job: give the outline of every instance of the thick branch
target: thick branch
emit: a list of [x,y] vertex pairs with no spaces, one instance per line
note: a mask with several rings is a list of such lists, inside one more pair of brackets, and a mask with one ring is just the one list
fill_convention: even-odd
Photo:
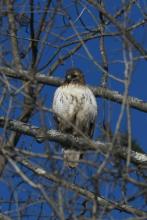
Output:
[[6,215],[0,213],[0,220],[11,220],[11,218]]
[[[56,131],[57,130],[43,130],[43,128],[41,128],[15,120],[8,120],[7,123],[7,129],[11,130],[27,135],[34,137],[37,141],[43,142],[43,141],[47,140],[60,143],[60,144],[70,146],[73,148],[77,149],[81,149],[84,151],[89,150],[100,151],[104,153],[105,155],[107,152],[109,147],[112,146],[111,143],[105,143],[98,141],[93,141],[87,138],[77,138],[71,135],[64,134]],[[131,162],[132,162],[138,165],[142,164],[147,163],[147,155],[133,151],[132,150],[130,154]],[[121,158],[126,159],[127,153],[127,151],[125,147],[118,148],[120,147],[115,146],[115,152],[114,150],[113,154],[119,155]],[[3,127],[5,124],[5,119],[2,117],[0,117],[0,127]]]
[[15,66],[16,68],[21,70],[21,62],[19,52],[17,37],[16,38],[17,34],[16,25],[14,16],[13,5],[12,1],[8,0],[6,1],[8,10],[8,16],[10,28],[9,29],[11,36],[12,51],[14,60],[16,66]]
[[[33,79],[28,72],[29,71],[20,71],[17,73],[13,70],[9,68],[5,67],[0,67],[0,75],[4,75],[3,74],[9,77],[26,81],[30,81],[30,83],[34,82],[34,78],[39,83],[47,85],[58,86],[62,84],[63,82],[63,80],[59,78],[50,76],[46,76],[42,74],[38,73],[36,73],[36,75]],[[118,103],[122,103],[124,98],[119,92],[104,88],[100,87],[90,87],[94,93],[96,97],[101,97]],[[142,100],[139,99],[134,97],[128,96],[128,100],[127,100],[130,107],[134,108],[140,111],[147,112],[147,103]]]

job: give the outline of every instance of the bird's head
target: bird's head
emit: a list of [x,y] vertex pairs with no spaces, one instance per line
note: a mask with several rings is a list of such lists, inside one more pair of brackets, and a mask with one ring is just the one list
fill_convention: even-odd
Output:
[[67,71],[65,76],[65,80],[64,83],[70,84],[68,83],[73,83],[77,84],[76,83],[84,85],[82,84],[85,84],[84,76],[81,70],[77,68],[72,68],[68,70]]

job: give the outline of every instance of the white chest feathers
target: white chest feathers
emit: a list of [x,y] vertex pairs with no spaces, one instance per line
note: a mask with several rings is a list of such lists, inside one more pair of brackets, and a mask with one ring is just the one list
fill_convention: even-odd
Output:
[[70,121],[73,117],[76,113],[77,114],[79,118],[87,118],[87,120],[92,121],[94,122],[96,118],[97,114],[97,105],[95,97],[91,90],[86,86],[75,84],[68,84],[70,85],[60,86],[55,92],[55,93],[53,101],[53,112],[62,118]]

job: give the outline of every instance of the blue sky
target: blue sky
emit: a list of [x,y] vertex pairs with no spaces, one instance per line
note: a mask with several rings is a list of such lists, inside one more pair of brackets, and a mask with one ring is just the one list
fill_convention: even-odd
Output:
[[[40,56],[40,61],[35,70],[47,75],[50,69],[57,60],[69,52],[76,44],[66,46],[53,58],[53,54],[56,52],[57,48],[69,43],[71,39],[67,40],[70,36],[74,40],[78,40],[77,33],[87,32],[83,27],[79,18],[87,25],[87,29],[94,29],[100,24],[98,11],[88,4],[87,1],[81,1],[76,10],[73,1],[63,0],[62,10],[58,10],[58,15],[53,16],[53,10],[56,6],[56,1],[52,1],[50,14],[48,13],[46,25],[41,34],[41,40],[38,46],[38,52],[44,47]],[[97,37],[86,42],[84,47],[81,47],[75,54],[71,56],[56,68],[52,75],[63,78],[67,69],[74,66],[79,68],[84,72],[87,84],[93,86],[101,86],[102,71],[97,67],[102,64],[102,60],[100,50],[100,41]],[[14,206],[9,206],[4,203],[0,205],[2,211],[7,210],[14,217],[12,210],[17,217],[14,218],[19,219],[18,213],[12,209],[17,209],[17,199],[27,200],[31,194],[34,201],[38,201],[40,197],[33,188],[24,183],[21,183],[21,179],[9,167],[0,183],[1,188],[0,199],[9,200],[11,196],[15,201]],[[97,169],[80,165],[80,169],[76,171],[66,170],[61,163],[61,161],[52,164],[45,159],[31,159],[51,172],[56,170],[63,177],[69,179],[73,182],[82,186],[86,186],[90,190],[94,190],[91,180]],[[123,40],[119,36],[105,37],[105,44],[108,61],[108,69],[110,74],[124,80],[125,65],[124,67]],[[147,66],[147,62],[141,57],[134,63],[129,91],[129,95],[141,99],[146,102],[147,98],[147,76],[146,72]],[[147,152],[146,143],[146,138],[147,124],[146,113],[131,108],[131,122],[132,136],[139,143],[143,150]],[[42,144],[36,143],[34,139],[23,135],[20,140],[17,147],[21,149],[33,150],[33,152],[44,153],[48,151],[54,152],[54,149],[61,154],[61,147],[46,142]],[[101,195],[117,201],[122,197],[120,190],[123,186],[121,182],[116,184],[110,179],[110,185],[105,181],[100,180],[100,187]],[[129,27],[142,20],[145,13],[146,1],[139,1],[136,5],[134,4],[128,14],[127,26]],[[45,126],[50,129],[54,127],[51,113],[45,113],[37,109],[29,122],[37,126]],[[109,118],[112,130],[114,131],[117,123],[121,108],[121,105],[107,100],[106,105],[107,118]],[[30,31],[28,27],[21,27],[18,32],[19,40],[19,46],[21,54],[27,50],[29,46]],[[53,95],[56,88],[51,86],[44,86],[38,98],[42,101],[44,106],[51,108]],[[147,43],[146,39],[147,31],[147,27],[144,25],[131,32],[132,36],[147,50]],[[21,111],[21,106],[23,102],[23,96],[19,94],[16,98],[12,97],[13,105],[10,116],[13,118],[18,118],[18,115]],[[6,37],[7,18],[4,17],[2,29],[2,34],[0,38],[2,43],[1,50],[11,50],[10,39]],[[97,98],[99,112],[95,132],[95,139],[100,135],[100,126],[103,122],[103,106],[104,100],[101,98]],[[46,1],[36,1],[35,16],[35,28],[37,30]],[[107,10],[113,15],[122,5],[122,0],[114,1],[108,0],[104,2]],[[15,10],[17,14],[24,12],[26,16],[30,17],[30,10],[28,4],[24,1],[22,6],[20,1],[16,1]],[[124,85],[110,78],[108,80],[108,89],[119,91],[122,95],[124,91]],[[37,177],[25,168],[24,173],[36,182],[40,180],[46,187],[53,187],[52,183]],[[126,219],[130,215],[114,210],[111,214],[114,219]],[[23,60],[24,69],[29,70],[31,66],[31,50]],[[5,107],[0,109],[1,114],[5,114],[11,99],[11,94],[9,94],[4,103]],[[90,153],[87,157],[95,161],[100,165],[104,158]],[[126,114],[124,114],[120,129],[123,132],[127,131],[127,123]],[[132,195],[137,192],[137,188],[127,184],[127,196]],[[32,211],[32,213],[39,213],[40,204],[30,206],[26,213]],[[43,216],[51,212],[51,207],[43,203]],[[5,57],[10,66],[13,65],[12,54],[8,52]],[[112,25],[108,25],[105,31],[108,33],[115,32],[118,30]],[[139,208],[143,202],[142,197],[131,204]],[[64,11],[69,15],[74,25],[74,31],[70,24],[66,16],[62,16]],[[12,80],[11,83],[18,88],[22,85],[19,81]],[[74,195],[70,192],[66,192],[66,196],[67,201]],[[138,57],[141,55],[132,48],[133,57]],[[110,163],[107,169],[116,169],[116,164]],[[36,218],[32,216],[30,218],[26,215],[25,219],[35,220]],[[123,23],[124,17],[122,16],[117,19]],[[48,38],[46,38],[47,26],[49,30]],[[53,196],[56,200],[56,192],[53,192]],[[77,203],[74,210],[78,212]],[[92,55],[92,59],[89,58],[88,53]],[[14,194],[10,191],[15,188]],[[82,198],[79,198],[79,205],[82,200]],[[49,65],[45,65],[52,59]],[[108,215],[104,219],[110,219]],[[81,178],[81,173],[83,174],[84,178]],[[17,26],[20,26],[18,21]],[[87,211],[87,216],[90,214]]]

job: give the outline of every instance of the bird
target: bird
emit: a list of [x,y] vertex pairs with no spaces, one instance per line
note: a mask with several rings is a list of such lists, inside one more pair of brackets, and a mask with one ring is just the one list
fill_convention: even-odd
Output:
[[[96,99],[92,91],[86,84],[83,72],[78,68],[71,68],[66,71],[65,78],[63,84],[57,88],[54,94],[52,108],[56,127],[59,131],[67,134],[71,134],[76,137],[82,137],[83,135],[87,137],[92,138],[95,126],[97,114],[97,108],[98,110]],[[69,146],[65,146],[67,147],[63,147],[63,157],[65,166],[72,168],[78,167],[79,161],[83,157],[82,149],[77,150],[73,149]]]

